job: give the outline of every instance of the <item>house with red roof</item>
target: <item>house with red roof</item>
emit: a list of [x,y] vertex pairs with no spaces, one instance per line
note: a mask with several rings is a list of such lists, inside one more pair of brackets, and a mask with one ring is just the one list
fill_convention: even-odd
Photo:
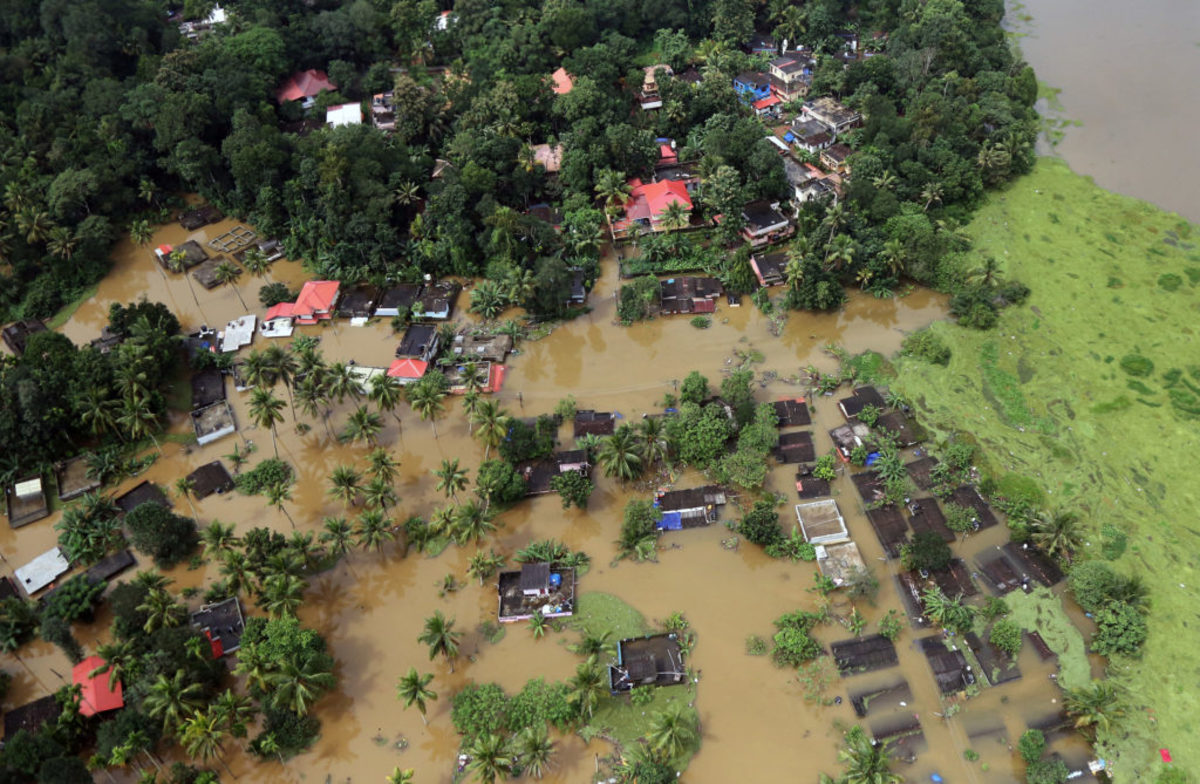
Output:
[[396,359],[387,370],[387,375],[398,379],[401,384],[407,384],[415,382],[424,376],[429,366],[428,362],[413,358]]
[[559,67],[551,76],[552,83],[551,88],[556,95],[564,95],[569,93],[573,88],[573,79],[563,67]]
[[626,236],[639,226],[654,232],[663,231],[662,221],[669,206],[674,203],[680,203],[688,214],[693,210],[693,204],[684,182],[676,180],[665,180],[644,184],[639,178],[633,178],[627,182],[631,188],[631,196],[624,206],[624,216],[613,222],[612,228],[615,239]]
[[279,303],[271,307],[263,317],[264,327],[268,324],[281,327],[284,320],[293,320],[299,324],[310,325],[331,319],[337,303],[340,291],[340,283],[336,281],[309,281],[304,284],[296,301],[292,303]]
[[118,680],[113,680],[110,687],[110,676],[107,671],[100,673],[94,671],[106,666],[106,661],[94,654],[73,667],[73,684],[80,686],[79,703],[79,711],[82,716],[88,717],[101,713],[122,708],[124,704],[122,683]]
[[276,101],[281,104],[291,101],[301,101],[304,108],[310,108],[321,91],[336,91],[336,85],[331,82],[325,72],[317,69],[311,69],[292,74],[276,91]]

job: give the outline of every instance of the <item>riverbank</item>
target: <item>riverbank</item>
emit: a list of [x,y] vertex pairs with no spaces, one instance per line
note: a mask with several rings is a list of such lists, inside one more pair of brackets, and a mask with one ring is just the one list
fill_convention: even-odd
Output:
[[1113,565],[1124,574],[1140,574],[1150,589],[1149,635],[1141,660],[1113,660],[1109,670],[1126,691],[1128,717],[1099,739],[1117,782],[1145,781],[1161,748],[1168,748],[1181,768],[1200,771],[1200,751],[1190,742],[1191,724],[1200,700],[1191,681],[1178,665],[1200,644],[1200,632],[1188,622],[1199,593],[1200,531],[1187,523],[1200,501],[1200,490],[1186,456],[1200,448],[1200,349],[1195,328],[1200,270],[1200,234],[1192,224],[1141,201],[1107,192],[1054,159],[1042,159],[1033,173],[991,197],[969,226],[978,257],[990,254],[1000,262],[1003,275],[1024,280],[1034,292],[1025,306],[1005,310],[996,329],[980,333],[943,321],[932,327],[954,351],[948,368],[902,358],[896,386],[913,401],[939,439],[965,430],[975,437],[994,477],[1010,472],[1034,478],[1046,494],[1049,506],[1077,509],[1086,519],[1085,555],[1100,558],[1102,527],[1114,526],[1127,534],[1127,547]]

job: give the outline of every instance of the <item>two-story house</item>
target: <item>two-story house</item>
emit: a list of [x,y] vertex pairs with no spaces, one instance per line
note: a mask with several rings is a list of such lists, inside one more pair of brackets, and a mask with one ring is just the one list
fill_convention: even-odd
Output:
[[784,56],[771,61],[769,68],[769,80],[771,91],[783,101],[789,101],[802,98],[807,94],[812,75],[812,69],[807,58],[792,56]]
[[801,118],[806,120],[811,119],[818,121],[828,129],[833,135],[838,136],[860,125],[863,119],[860,113],[846,107],[834,99],[827,97],[822,97],[804,104],[801,111]]

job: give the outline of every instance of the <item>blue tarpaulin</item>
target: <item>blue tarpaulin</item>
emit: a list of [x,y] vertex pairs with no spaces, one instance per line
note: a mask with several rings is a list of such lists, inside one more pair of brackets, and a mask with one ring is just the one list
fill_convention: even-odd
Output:
[[795,141],[795,136],[790,132],[786,132],[783,137],[784,141],[791,143]]
[[682,530],[682,523],[681,512],[667,512],[663,513],[662,519],[655,525],[658,530]]
[[871,452],[867,457],[865,464],[867,466],[871,466],[880,459],[880,454],[877,452]]

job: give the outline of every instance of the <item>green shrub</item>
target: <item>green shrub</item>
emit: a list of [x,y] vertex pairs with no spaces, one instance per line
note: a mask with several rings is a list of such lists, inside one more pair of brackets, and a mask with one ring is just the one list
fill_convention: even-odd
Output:
[[[266,758],[281,757],[285,759],[305,751],[310,748],[320,734],[321,721],[311,714],[302,716],[287,710],[279,710],[269,706],[264,713],[263,729],[249,745],[250,750],[257,755]],[[273,744],[263,742],[268,736],[273,740]]]
[[1120,366],[1124,372],[1132,376],[1139,377],[1148,377],[1154,371],[1154,363],[1149,359],[1143,356],[1136,354],[1127,354],[1120,361]]
[[929,329],[924,329],[909,335],[902,341],[901,354],[942,366],[948,365],[952,355],[951,350],[938,334]]
[[1035,729],[1029,729],[1022,734],[1018,742],[1018,751],[1023,760],[1030,765],[1042,758],[1046,745],[1045,735],[1039,730]]
[[928,531],[916,533],[901,549],[902,560],[906,569],[915,569],[938,570],[946,568],[952,559],[952,553],[948,544],[942,540],[940,535]]
[[1070,771],[1061,759],[1053,760],[1038,760],[1028,765],[1026,772],[1026,784],[1065,784]]
[[811,628],[823,619],[822,615],[800,611],[796,611],[780,617],[774,622],[778,630],[774,637],[774,647],[772,651],[772,658],[777,665],[794,667],[816,658],[822,651],[821,644],[810,635]]
[[1006,618],[1002,618],[994,623],[989,635],[989,641],[997,648],[1012,657],[1016,657],[1020,650],[1022,643],[1022,629],[1017,623]]
[[151,556],[159,568],[168,569],[185,560],[195,549],[199,541],[195,520],[177,515],[156,503],[148,502],[140,505],[126,515],[125,523],[130,532],[131,544],[141,552]]
[[712,323],[712,319],[705,316],[695,316],[689,322],[692,326],[698,329],[706,329],[710,327]]
[[874,427],[882,413],[881,409],[873,405],[867,404],[862,407],[857,416],[857,418],[860,422],[868,427]]
[[66,582],[47,598],[43,611],[44,616],[58,617],[70,622],[83,619],[89,623],[92,619],[94,610],[107,586],[106,582],[90,583],[84,575],[77,575]]
[[466,686],[452,698],[451,719],[457,731],[468,741],[480,735],[495,732],[506,725],[506,714],[508,706],[508,699],[501,687],[494,683],[482,684],[471,683]]
[[636,706],[643,707],[653,702],[655,695],[655,686],[634,686],[631,691],[631,703]]
[[1183,281],[1182,277],[1173,273],[1165,273],[1158,278],[1158,284],[1164,291],[1173,292],[1177,290],[1183,285]]
[[756,501],[752,508],[743,518],[737,528],[738,532],[751,542],[764,547],[779,543],[785,538],[779,525],[779,515],[773,502],[765,500]]
[[1107,563],[1097,560],[1079,562],[1070,570],[1068,584],[1078,604],[1087,612],[1095,613],[1109,603],[1123,581],[1122,577],[1113,570]]
[[746,652],[748,655],[757,656],[765,655],[769,650],[769,645],[767,641],[759,635],[751,634],[746,638]]
[[1114,654],[1136,655],[1147,637],[1147,628],[1144,614],[1136,608],[1124,602],[1114,601],[1099,610],[1093,615],[1098,627],[1092,641],[1091,648],[1093,652],[1107,656]]
[[511,698],[508,702],[505,714],[507,726],[512,733],[516,733],[528,727],[542,727],[548,723],[560,729],[566,727],[575,716],[575,711],[568,702],[568,686],[563,683],[554,683],[548,684],[540,677],[527,682],[520,692]]
[[262,461],[251,470],[238,474],[235,478],[236,487],[242,493],[248,495],[265,494],[269,488],[290,485],[294,479],[292,468],[287,462],[277,458],[267,458]]
[[818,457],[813,470],[813,476],[818,479],[829,481],[836,479],[836,461],[837,459],[833,453],[828,453]]

